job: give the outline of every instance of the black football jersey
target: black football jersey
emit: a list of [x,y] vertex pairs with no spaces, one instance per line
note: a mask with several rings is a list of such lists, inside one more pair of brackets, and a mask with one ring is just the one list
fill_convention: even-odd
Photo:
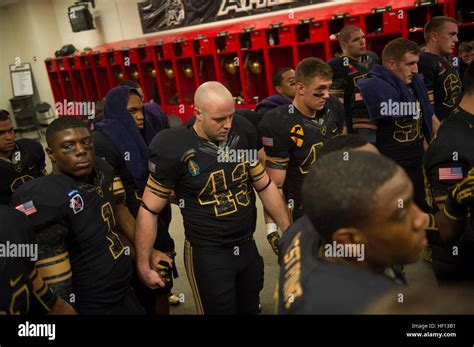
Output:
[[317,160],[319,150],[326,139],[340,134],[341,126],[343,119],[338,119],[338,115],[326,107],[313,119],[304,116],[293,104],[281,106],[268,111],[264,116],[261,123],[262,142],[264,146],[266,155],[266,166],[273,168],[287,170],[284,187],[284,191],[286,199],[293,202],[295,209],[301,209],[301,188],[304,176],[308,173],[310,168]]
[[44,150],[40,143],[30,139],[20,139],[15,142],[15,147],[10,158],[0,158],[0,204],[9,204],[13,192],[17,189],[24,183],[35,178],[45,175],[45,155]]
[[254,233],[256,212],[252,184],[264,176],[264,167],[258,162],[257,151],[257,137],[255,129],[250,122],[238,115],[234,115],[227,141],[216,143],[200,138],[195,132],[191,121],[181,127],[165,130],[157,134],[150,146],[151,153],[149,167],[151,173],[146,187],[153,193],[163,198],[167,199],[173,189],[175,193],[184,219],[185,236],[193,246],[221,246],[232,245],[250,237]]
[[[118,304],[129,291],[132,271],[132,265],[129,253],[122,243],[116,231],[116,203],[124,204],[124,188],[119,178],[114,176],[109,165],[100,158],[96,158],[94,170],[87,182],[82,182],[63,174],[46,176],[27,183],[15,192],[11,202],[18,208],[28,214],[38,240],[40,249],[39,262],[43,263],[52,258],[61,257],[65,249],[69,255],[72,273],[72,292],[76,300],[70,304],[75,305],[79,313],[101,313],[107,308]],[[51,278],[45,278],[54,291],[56,285],[61,279],[65,281],[71,278],[71,274],[66,271]],[[67,294],[64,298],[69,302],[71,298]]]
[[278,286],[278,314],[354,314],[359,313],[375,299],[402,284],[395,276],[391,278],[387,276],[374,274],[357,268],[351,265],[340,264],[320,258],[319,251],[321,244],[320,237],[307,216],[303,216],[290,226],[284,233],[280,240],[279,251],[280,272]]
[[436,117],[441,121],[446,118],[454,108],[461,93],[462,88],[462,84],[459,76],[457,67],[453,66],[453,58],[449,56],[443,57],[427,52],[422,52],[418,63],[419,71],[422,74],[424,83],[427,88],[430,102],[434,105]]
[[[449,188],[461,181],[474,166],[474,115],[468,113],[460,107],[456,107],[449,117],[442,122],[436,137],[430,145],[424,156],[425,183],[427,194],[428,203],[432,208],[433,213],[443,209]],[[470,263],[471,278],[474,278],[473,263],[474,265],[474,217],[471,211],[470,222],[466,224],[466,231],[457,243],[459,250],[458,255],[453,255],[451,244],[447,246],[435,241],[433,247],[433,258],[442,259],[453,264],[460,263]]]
[[[136,218],[142,201],[143,190],[139,189],[135,184],[133,178],[128,169],[125,160],[120,153],[115,147],[112,141],[103,133],[95,130],[92,134],[94,140],[95,154],[105,160],[112,167],[114,174],[119,176],[125,189],[125,203],[131,214]],[[159,250],[165,252],[170,252],[174,251],[174,242],[169,233],[169,226],[172,214],[170,203],[159,213],[158,226],[158,232],[154,247]]]
[[333,71],[333,83],[330,90],[331,94],[343,100],[345,111],[345,122],[349,132],[353,132],[354,129],[363,128],[368,128],[375,129],[373,123],[368,116],[367,110],[358,90],[357,85],[358,80],[365,77],[368,73],[380,60],[376,53],[368,50],[362,57],[362,61],[357,61],[349,57],[339,57],[331,59],[329,63]]
[[413,116],[406,116],[404,117],[386,117],[377,119],[376,146],[382,154],[390,158],[403,167],[421,166],[423,159],[424,150],[423,143],[424,139],[423,130],[423,120],[422,116],[415,119]]
[[35,259],[37,255],[37,244],[33,232],[32,226],[27,218],[20,212],[8,206],[0,206],[0,315],[7,315],[44,314],[49,312],[56,302],[57,298],[51,291],[40,275],[35,267]]

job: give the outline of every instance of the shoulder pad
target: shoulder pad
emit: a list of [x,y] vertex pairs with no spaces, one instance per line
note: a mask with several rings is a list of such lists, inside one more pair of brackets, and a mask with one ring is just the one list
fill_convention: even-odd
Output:
[[29,201],[33,201],[35,206],[61,207],[69,203],[68,192],[74,189],[74,181],[70,178],[64,175],[55,175],[53,174],[48,176],[38,178],[27,182],[21,186],[13,195],[12,202],[16,206],[25,203]]

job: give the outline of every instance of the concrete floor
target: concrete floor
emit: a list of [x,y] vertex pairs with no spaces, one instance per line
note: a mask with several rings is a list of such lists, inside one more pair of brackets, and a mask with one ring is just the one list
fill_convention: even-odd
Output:
[[[277,262],[277,257],[273,252],[266,238],[266,234],[265,225],[263,217],[263,209],[260,200],[257,198],[257,208],[258,212],[257,223],[257,227],[255,233],[255,239],[260,253],[264,260],[265,271],[264,280],[264,287],[261,293],[260,297],[262,308],[262,314],[273,314],[275,311],[275,304],[273,298],[279,270]],[[170,232],[175,241],[177,256],[175,261],[180,275],[179,278],[175,279],[173,292],[180,297],[182,303],[171,308],[171,314],[196,314],[193,296],[187,278],[184,266],[183,256],[184,240],[184,231],[181,213],[176,205],[172,205],[173,217],[170,227]],[[422,260],[419,263],[407,266],[406,271],[407,281],[410,286],[419,286],[423,285],[432,286],[436,286],[436,281],[430,264]],[[51,172],[51,163],[47,158],[47,170]],[[45,146],[44,135],[41,143]],[[26,133],[25,137],[32,137]]]

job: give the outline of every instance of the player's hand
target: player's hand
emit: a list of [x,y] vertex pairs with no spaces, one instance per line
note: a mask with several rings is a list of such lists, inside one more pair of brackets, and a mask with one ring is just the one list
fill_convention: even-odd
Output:
[[278,232],[276,231],[267,235],[267,238],[275,254],[278,255],[279,253],[279,247],[278,249],[279,244],[280,236]]
[[148,267],[144,268],[138,268],[138,273],[139,277],[142,282],[143,283],[151,289],[156,289],[160,287],[165,287],[165,283],[164,281],[156,271]]
[[474,205],[474,169],[471,169],[467,176],[462,181],[458,183],[454,186],[450,188],[446,202],[444,210],[446,215],[452,219],[459,220],[465,218],[467,214],[468,209],[470,205]]
[[160,261],[164,261],[168,263],[169,267],[173,267],[173,259],[168,255],[167,254],[157,250],[153,249],[150,258],[150,266],[152,269],[156,269]]

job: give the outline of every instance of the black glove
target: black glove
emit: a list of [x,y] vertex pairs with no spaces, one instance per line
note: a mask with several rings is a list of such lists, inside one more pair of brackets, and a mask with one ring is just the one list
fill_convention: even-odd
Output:
[[450,218],[455,220],[459,220],[464,219],[467,215],[468,210],[470,206],[474,205],[474,169],[471,169],[467,176],[460,182],[450,188],[448,194],[444,209],[446,216]]
[[171,281],[171,268],[169,263],[163,260],[161,262],[160,260],[156,266],[156,269],[158,273],[165,283]]
[[277,230],[267,235],[267,238],[275,254],[278,255],[279,253],[279,247],[278,249],[279,244],[280,236]]

